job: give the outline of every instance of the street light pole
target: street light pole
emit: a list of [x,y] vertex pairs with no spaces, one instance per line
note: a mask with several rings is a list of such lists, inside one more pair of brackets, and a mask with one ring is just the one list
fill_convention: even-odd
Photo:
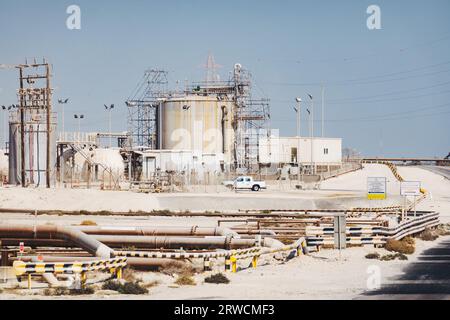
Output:
[[314,133],[314,101],[312,95],[308,94],[309,97],[311,101],[311,108],[310,119],[311,123],[310,128],[310,132],[311,148],[310,152],[311,156],[310,155],[311,163],[311,174],[313,174],[315,173],[313,153],[314,151],[313,147]]
[[109,106],[108,107],[105,103],[104,106],[106,110],[108,113],[109,131],[109,148],[112,148],[112,137],[111,120],[111,114],[113,107],[114,109],[114,104],[112,104]]
[[84,115],[83,114],[77,115],[79,114],[74,114],[74,118],[77,119],[78,123],[78,137],[81,142],[80,136],[81,130],[81,122],[80,124],[81,119],[84,119]]
[[297,110],[296,108],[297,116],[297,149],[296,160],[298,168],[297,179],[298,179],[298,183],[300,186],[300,145],[301,127],[300,129],[301,121],[301,101],[302,101],[300,97],[298,97],[296,98],[297,106]]
[[323,84],[322,86],[322,113],[321,120],[322,124],[321,129],[321,135],[323,139],[324,136],[324,111],[325,113],[324,106],[324,102],[325,88]]

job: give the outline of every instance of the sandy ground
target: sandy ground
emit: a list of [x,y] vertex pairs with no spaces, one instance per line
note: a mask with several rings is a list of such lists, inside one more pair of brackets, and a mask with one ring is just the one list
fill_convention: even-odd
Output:
[[[258,193],[247,192],[235,193],[231,191],[189,194],[185,193],[152,195],[121,191],[78,190],[60,189],[23,189],[15,187],[0,187],[0,207],[9,208],[88,210],[112,210],[119,211],[163,209],[161,208],[178,209],[228,210],[243,208],[312,208],[319,207],[384,206],[402,202],[399,193],[399,184],[394,178],[388,168],[382,165],[366,165],[364,169],[325,181],[317,191],[300,191],[287,188],[283,190],[274,188]],[[159,285],[150,289],[150,294],[143,296],[111,296],[93,295],[99,299],[116,299],[132,298],[155,299],[352,299],[367,291],[368,267],[375,265],[379,266],[383,283],[390,281],[396,276],[401,275],[403,267],[410,261],[415,261],[418,254],[436,243],[418,240],[416,253],[409,257],[409,261],[380,261],[368,260],[363,257],[370,252],[386,253],[385,249],[375,249],[371,246],[351,248],[339,252],[335,250],[327,250],[293,259],[285,263],[275,262],[265,265],[263,258],[258,269],[246,269],[234,274],[229,274],[232,283],[225,285],[204,284],[203,280],[206,274],[196,276],[197,285],[191,287],[173,288],[174,278],[156,273],[137,273],[146,281],[159,280]],[[205,217],[187,218],[159,217],[132,217],[42,216],[34,217],[23,214],[0,214],[0,223],[45,223],[49,222],[68,225],[77,224],[84,220],[94,220],[101,225],[189,225],[212,226],[217,224],[217,219]],[[432,196],[418,205],[418,209],[439,211],[444,222],[450,222],[450,181],[436,174],[417,167],[400,167],[398,172],[408,180],[419,180]],[[367,176],[386,176],[388,180],[388,201],[366,201],[366,180]],[[29,295],[27,291],[19,291],[12,294],[5,292],[0,295],[0,299],[39,299],[48,297],[37,295]]]
[[[104,191],[93,189],[66,189],[62,188],[50,189],[41,188],[37,189],[30,188],[24,189],[17,187],[0,187],[0,207],[8,208],[71,210],[106,210],[117,211],[142,210],[147,211],[163,209],[178,210],[197,210],[204,211],[250,209],[315,209],[365,207],[389,206],[401,203],[402,199],[399,195],[399,184],[385,165],[366,165],[364,169],[322,182],[320,190],[297,190],[293,188],[296,182],[285,181],[281,184],[271,184],[267,190],[256,192],[245,191],[235,192],[218,187],[209,187],[206,193],[181,193],[159,194],[146,194],[127,191]],[[366,197],[367,176],[386,176],[388,180],[388,198],[383,201],[369,201]],[[441,181],[437,175],[418,168],[407,168],[412,180],[422,176],[429,180],[430,188],[435,195],[444,194],[449,187],[450,182]],[[439,182],[437,186],[433,184],[435,180]]]
[[[385,261],[371,260],[364,258],[367,253],[377,252],[382,255],[388,253],[385,249],[376,249],[371,246],[348,248],[340,253],[335,250],[323,250],[319,252],[293,259],[285,263],[273,262],[265,265],[264,258],[256,269],[247,268],[249,261],[243,261],[238,264],[245,269],[233,274],[227,272],[227,277],[232,281],[228,284],[206,284],[203,279],[211,273],[206,273],[195,276],[196,286],[173,286],[176,277],[153,272],[135,272],[136,277],[148,282],[158,281],[157,285],[149,289],[149,293],[145,295],[114,295],[99,293],[88,296],[47,297],[42,294],[42,290],[34,290],[30,291],[25,289],[6,291],[0,295],[0,299],[114,299],[175,299],[269,299],[354,299],[369,291],[368,284],[374,266],[379,268],[380,280],[381,285],[393,282],[396,278],[402,274],[402,270],[408,263],[416,261],[421,252],[435,245],[437,242],[425,242],[417,239],[415,253],[408,256],[408,261]],[[440,241],[450,239],[450,237],[441,237]]]

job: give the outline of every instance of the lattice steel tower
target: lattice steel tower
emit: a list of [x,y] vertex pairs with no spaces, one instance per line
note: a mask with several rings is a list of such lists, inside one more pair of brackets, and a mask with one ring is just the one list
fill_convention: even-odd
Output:
[[158,127],[158,107],[160,106],[162,99],[166,97],[168,90],[168,82],[167,78],[168,72],[164,70],[150,69],[145,72],[143,77],[134,90],[126,102],[128,109],[128,129],[131,146],[151,149],[155,149],[159,148]]

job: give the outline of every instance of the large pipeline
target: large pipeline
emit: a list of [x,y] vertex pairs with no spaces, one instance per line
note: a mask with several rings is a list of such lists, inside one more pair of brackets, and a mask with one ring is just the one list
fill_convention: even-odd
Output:
[[139,236],[137,235],[146,236],[221,236],[238,238],[239,237],[238,233],[228,228],[222,227],[197,227],[199,226],[181,227],[162,226],[154,227],[128,227],[106,226],[76,226],[77,229],[87,234],[102,235],[132,235]]
[[[96,233],[102,231],[101,227],[82,227],[81,230],[53,225],[44,225],[36,226],[28,225],[9,224],[5,225],[0,225],[0,237],[7,242],[13,242],[19,239],[29,239],[30,243],[39,240],[41,245],[78,246],[97,257],[109,259],[113,250],[106,245],[114,247],[135,246],[141,248],[145,248],[158,249],[162,248],[169,249],[178,249],[182,248],[191,249],[213,249],[217,248],[228,249],[237,249],[255,246],[257,241],[254,239],[243,239],[235,238],[236,233],[226,228],[204,228],[184,227],[172,228],[166,227],[161,229],[157,228],[128,228],[121,227],[116,231],[135,233],[150,232],[159,233],[163,232],[170,233],[190,232],[191,235],[193,230],[197,230],[195,235],[206,234],[221,234],[226,236],[188,237],[153,236],[105,235],[88,235],[80,230]],[[268,247],[279,247],[283,245],[280,241],[270,238],[263,238],[259,244]],[[115,230],[111,227],[103,229],[107,233],[111,233]]]
[[112,249],[108,247],[91,236],[87,235],[81,231],[76,229],[53,225],[39,225],[35,226],[15,224],[0,224],[0,238],[15,238],[38,239],[54,239],[67,241],[78,246],[97,257],[108,259],[111,257]]
[[179,237],[175,236],[171,237],[167,236],[122,236],[100,235],[92,235],[92,237],[105,244],[114,247],[123,246],[153,249],[158,249],[162,248],[167,249],[178,249],[182,248],[189,249],[213,249],[217,248],[230,249],[236,249],[240,248],[251,247],[255,245],[255,239],[236,239],[228,237],[206,237],[202,238],[194,237]]

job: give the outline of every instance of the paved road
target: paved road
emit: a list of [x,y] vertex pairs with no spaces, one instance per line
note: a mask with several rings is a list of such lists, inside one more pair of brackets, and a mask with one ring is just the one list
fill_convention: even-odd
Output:
[[422,168],[426,170],[430,171],[434,173],[439,174],[447,178],[448,179],[450,179],[450,167],[438,166],[419,166]]
[[388,284],[383,286],[378,290],[364,294],[360,299],[443,299],[450,300],[450,237],[447,236],[438,241],[435,246],[424,251],[418,258],[418,260],[409,264],[405,267],[403,275],[393,280]]

